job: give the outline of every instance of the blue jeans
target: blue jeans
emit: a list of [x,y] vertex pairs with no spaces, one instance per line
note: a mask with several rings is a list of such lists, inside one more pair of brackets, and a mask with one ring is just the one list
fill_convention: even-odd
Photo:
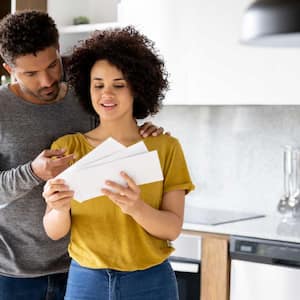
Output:
[[178,294],[177,283],[174,271],[172,269],[170,263],[166,260],[161,264],[145,270],[128,272],[117,271],[109,269],[92,269],[83,267],[73,260],[72,259],[68,280],[65,300],[178,300]]
[[0,299],[3,300],[63,300],[64,298],[65,291],[67,279],[67,274],[53,274],[53,275],[31,278],[18,278],[3,276],[0,275]]

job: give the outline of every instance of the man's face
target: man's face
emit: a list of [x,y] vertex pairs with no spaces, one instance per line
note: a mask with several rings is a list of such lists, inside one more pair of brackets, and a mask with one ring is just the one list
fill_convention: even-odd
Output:
[[22,56],[16,58],[14,66],[10,68],[12,73],[15,78],[19,88],[20,97],[35,103],[42,103],[55,101],[59,93],[60,87],[60,83],[62,79],[62,68],[61,59],[57,47],[52,46],[45,49],[34,54],[29,54]]

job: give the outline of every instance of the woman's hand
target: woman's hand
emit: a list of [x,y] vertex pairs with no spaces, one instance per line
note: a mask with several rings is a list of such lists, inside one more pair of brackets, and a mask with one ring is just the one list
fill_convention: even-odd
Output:
[[185,190],[176,190],[164,193],[160,209],[157,209],[144,202],[141,198],[141,191],[132,178],[128,176],[125,172],[121,172],[121,176],[126,180],[127,188],[121,185],[111,181],[106,181],[107,185],[115,191],[107,189],[101,189],[103,193],[111,199],[115,204],[119,206],[122,212],[129,215],[150,234],[158,238],[168,240],[174,240],[177,238],[181,231],[183,221],[184,209],[184,202]]
[[43,196],[44,197],[49,209],[54,209],[60,211],[66,211],[70,210],[71,206],[71,201],[73,197],[74,193],[65,183],[64,180],[60,179],[51,179],[49,180],[48,180],[44,187]]
[[103,194],[110,198],[114,203],[120,207],[123,213],[130,215],[132,215],[138,211],[144,202],[140,198],[140,194],[141,194],[139,186],[137,186],[133,179],[124,172],[121,172],[120,174],[125,180],[128,186],[124,187],[124,186],[109,180],[105,181],[106,185],[113,189],[113,191],[104,188],[100,190],[104,193]]

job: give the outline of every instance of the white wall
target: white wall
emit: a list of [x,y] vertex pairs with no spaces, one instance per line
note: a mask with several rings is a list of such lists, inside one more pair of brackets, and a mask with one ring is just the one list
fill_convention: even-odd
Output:
[[293,103],[300,104],[299,97],[300,60],[299,49],[283,49],[255,48],[239,44],[239,37],[242,21],[242,15],[250,0],[184,0],[150,0],[122,0],[119,15],[121,21],[136,24],[143,28],[146,34],[157,42],[158,47],[166,58],[173,83],[172,89],[166,100],[174,104],[189,104],[193,103],[206,104],[239,103],[243,104],[282,103]]

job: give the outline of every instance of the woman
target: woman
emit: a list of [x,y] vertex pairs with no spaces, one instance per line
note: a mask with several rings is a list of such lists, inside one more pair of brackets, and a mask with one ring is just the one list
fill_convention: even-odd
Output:
[[98,127],[84,134],[79,133],[65,136],[54,142],[52,148],[63,148],[78,159],[110,137],[127,146],[137,143],[142,139],[149,151],[157,149],[164,177],[163,181],[137,186],[128,173],[120,173],[127,183],[125,187],[107,179],[106,187],[102,187],[103,196],[91,199],[81,204],[72,199],[74,193],[59,179],[48,180],[43,195],[47,203],[47,208],[44,218],[44,227],[49,237],[56,240],[62,238],[71,231],[69,250],[72,261],[70,269],[65,299],[128,299],[143,300],[152,299],[177,300],[178,296],[175,276],[168,261],[169,254],[174,250],[169,242],[177,238],[181,231],[183,220],[185,194],[194,188],[189,175],[182,150],[179,143],[175,138],[164,135],[153,137],[141,138],[136,121],[157,112],[168,86],[167,75],[164,68],[164,63],[155,51],[153,43],[130,26],[126,28],[98,31],[89,39],[76,48],[71,58],[69,67],[70,81],[84,106],[98,115],[101,121]]

